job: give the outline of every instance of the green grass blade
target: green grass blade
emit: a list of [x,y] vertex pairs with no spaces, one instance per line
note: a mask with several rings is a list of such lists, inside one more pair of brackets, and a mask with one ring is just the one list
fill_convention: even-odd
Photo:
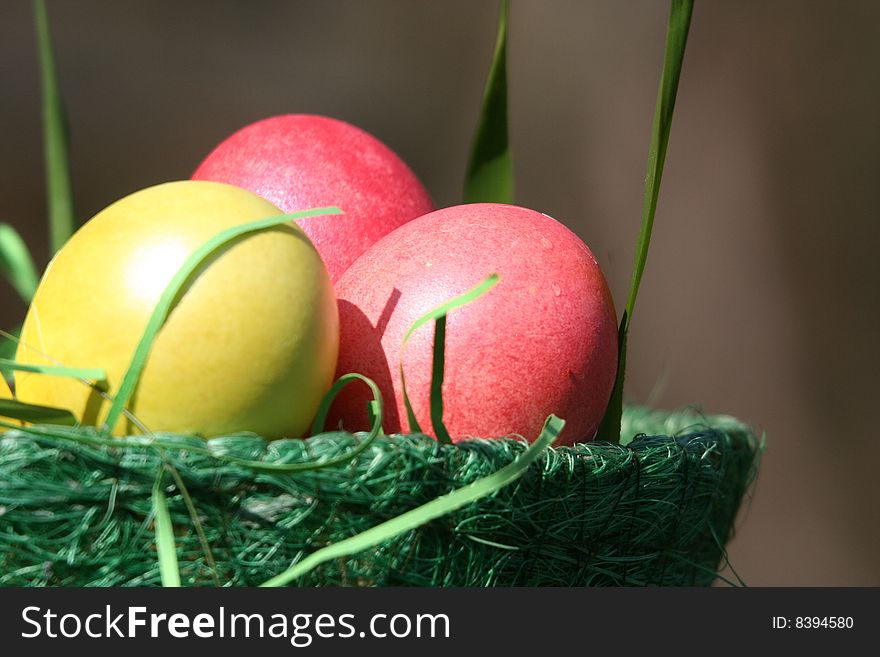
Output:
[[[422,429],[416,419],[407,390],[404,369],[404,350],[409,339],[417,330],[430,321],[436,321],[444,317],[452,310],[467,304],[481,296],[497,284],[499,278],[497,274],[491,274],[475,287],[435,308],[418,318],[405,334],[401,343],[400,374],[403,397],[409,424],[409,431],[415,433],[421,433]],[[443,339],[439,344],[435,338],[433,355],[435,365],[432,371],[432,379],[436,374],[436,366],[438,355],[438,345],[440,350],[439,357],[441,369],[443,364],[445,347]],[[432,424],[434,419],[434,414],[433,410],[436,400],[434,396],[434,385],[432,380]],[[444,426],[442,430],[448,440],[449,435]],[[440,400],[440,412],[442,415],[442,396]],[[442,336],[445,340],[445,326]],[[442,377],[438,387],[442,387]]]
[[430,411],[432,426],[438,442],[446,444],[452,444],[451,437],[443,421],[443,400],[442,391],[445,369],[445,349],[446,315],[435,320],[435,332],[433,344],[432,375],[430,390]]
[[516,480],[556,438],[564,427],[564,420],[552,415],[546,421],[541,433],[532,445],[512,462],[491,474],[358,534],[320,549],[308,556],[288,570],[264,583],[263,587],[276,587],[283,586],[307,573],[322,563],[357,553],[392,539],[405,532],[419,527],[493,493]]
[[[4,334],[0,340],[0,358],[8,360],[13,360],[15,356],[17,348],[17,340],[8,338]],[[9,332],[2,332],[17,338],[20,334],[21,327],[19,326]],[[0,372],[6,375],[6,372],[0,367]]]
[[2,223],[0,227],[0,269],[9,281],[13,287],[26,303],[30,302],[37,288],[39,277],[31,255],[25,243],[16,230],[8,224]]
[[626,311],[625,310],[618,332],[618,365],[613,389],[604,415],[597,432],[596,438],[604,441],[620,443],[621,423],[623,408],[623,392],[625,380],[627,340],[627,329],[628,325]]
[[642,212],[642,224],[638,237],[631,285],[626,308],[622,318],[619,333],[619,356],[618,371],[611,401],[601,424],[599,438],[619,443],[626,356],[626,340],[648,254],[677,93],[693,8],[694,0],[672,0],[666,38],[664,62],[653,121]]
[[[17,349],[22,326],[19,325],[9,331],[0,330],[0,358],[7,360],[14,360]],[[0,367],[0,373],[8,378],[12,376],[12,371]]]
[[163,292],[148,322],[144,332],[109,410],[104,426],[104,430],[111,431],[121,416],[136,387],[154,341],[179,295],[190,276],[194,274],[205,261],[214,255],[218,250],[241,236],[273,228],[301,218],[325,215],[342,214],[340,209],[333,207],[327,207],[308,210],[256,220],[226,229],[211,238],[192,253],[176,273]]
[[637,295],[646,264],[669,138],[680,77],[693,7],[693,0],[672,0],[667,35],[664,63],[653,122],[642,214],[642,227],[638,237],[634,270],[626,310],[626,317],[631,321]]
[[45,406],[24,403],[17,400],[0,399],[0,416],[11,418],[31,423],[52,424],[72,426],[78,422],[75,417],[69,410]]
[[67,127],[67,120],[59,88],[45,4],[43,0],[34,0],[34,10],[41,71],[44,148],[51,253],[57,252],[74,232],[75,224],[68,151],[69,137]]
[[501,0],[495,50],[484,92],[483,104],[472,146],[464,187],[464,199],[465,203],[486,202],[513,203],[513,166],[508,134],[508,96],[506,64],[509,5],[508,0]]
[[316,435],[324,431],[326,421],[332,403],[338,394],[345,386],[354,381],[360,381],[366,384],[374,395],[370,403],[372,422],[371,432],[380,433],[384,412],[384,404],[380,389],[372,379],[358,373],[351,373],[340,376],[323,398],[320,404],[311,428],[311,436]]
[[[167,461],[167,455],[161,453],[167,469],[171,475],[187,509],[190,518],[199,540],[205,558],[205,562],[210,572],[212,582],[215,587],[221,586],[216,564],[210,544],[202,522],[191,496],[181,476],[174,466]],[[168,568],[172,577],[176,573],[179,583],[179,568],[172,569],[169,564]],[[160,580],[162,578],[160,562]]]
[[19,371],[35,373],[51,376],[61,376],[88,380],[97,383],[106,383],[107,379],[105,370],[97,368],[78,368],[57,366],[26,364],[3,358],[0,358],[0,370],[5,371]]
[[181,583],[173,527],[170,516],[165,495],[162,487],[163,471],[160,472],[156,479],[152,492],[152,502],[156,540],[156,546],[161,582],[164,587],[180,587]]

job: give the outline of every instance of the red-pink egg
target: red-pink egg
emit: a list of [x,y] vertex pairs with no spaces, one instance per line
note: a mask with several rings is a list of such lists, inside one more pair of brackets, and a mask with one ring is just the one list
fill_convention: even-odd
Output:
[[333,205],[340,207],[346,215],[303,219],[298,222],[316,247],[327,267],[332,280],[336,281],[354,260],[379,239],[407,221],[433,210],[433,204],[425,188],[406,164],[390,149],[370,134],[346,122],[322,116],[300,114],[271,117],[246,126],[219,144],[197,168],[192,178],[232,184],[258,194],[286,212]]
[[[350,267],[336,285],[340,314],[340,347],[337,375],[358,371],[377,381],[385,400],[384,429],[388,432],[410,432],[400,384],[401,342],[406,331],[423,314],[478,284],[493,272],[500,276],[499,283],[482,297],[450,313],[447,320],[443,418],[453,440],[518,434],[534,440],[551,412],[567,420],[559,442],[570,443],[593,440],[610,396],[617,367],[617,321],[611,294],[596,259],[583,241],[558,221],[539,212],[511,205],[473,204],[441,209],[405,224],[375,244]],[[430,405],[433,322],[419,329],[407,344],[403,359],[408,393],[421,429],[431,434]],[[352,431],[368,428],[366,388],[351,384],[332,406],[331,423]]]

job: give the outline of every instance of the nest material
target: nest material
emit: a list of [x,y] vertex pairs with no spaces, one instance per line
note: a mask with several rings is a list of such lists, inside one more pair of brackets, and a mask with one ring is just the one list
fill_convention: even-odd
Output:
[[[194,524],[191,510],[172,477],[165,476],[166,494],[174,528],[183,585],[259,585],[316,550],[358,533],[499,469],[525,450],[525,442],[515,439],[475,440],[448,447],[421,435],[380,437],[347,464],[290,474],[265,473],[217,457],[228,455],[269,462],[306,463],[346,454],[364,437],[341,433],[267,443],[257,436],[241,435],[208,440],[171,435],[121,439],[112,447],[15,430],[0,437],[0,586],[41,585],[88,586],[146,586],[160,584],[150,492],[163,465],[169,465],[184,483],[199,522]],[[635,438],[625,446],[597,442],[547,450],[516,482],[485,498],[361,553],[322,564],[294,583],[302,585],[414,586],[627,585],[710,585],[718,576],[739,504],[755,475],[760,446],[753,432],[730,417],[705,418],[692,413],[658,413],[628,407],[624,415],[624,435]]]

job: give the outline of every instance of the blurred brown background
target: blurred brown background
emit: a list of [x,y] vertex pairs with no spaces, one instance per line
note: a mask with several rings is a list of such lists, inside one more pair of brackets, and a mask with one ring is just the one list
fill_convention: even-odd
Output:
[[[766,432],[768,445],[757,485],[730,549],[733,565],[750,585],[880,585],[879,441],[875,438],[880,316],[875,288],[880,278],[877,198],[880,144],[880,2],[697,1],[689,41],[649,262],[630,338],[628,397],[668,408],[698,403],[706,412],[734,414]],[[495,34],[496,2],[468,0],[326,1],[299,2],[49,0],[48,7],[72,132],[72,167],[78,214],[84,219],[131,191],[162,181],[185,178],[218,141],[245,124],[276,113],[319,112],[354,122],[383,140],[409,162],[441,206],[457,202]],[[519,202],[563,220],[590,244],[606,271],[620,309],[625,303],[639,218],[650,126],[660,70],[668,4],[657,0],[512,0],[510,46],[511,125]],[[0,216],[22,230],[43,264],[47,261],[38,73],[30,2],[3,0],[0,10]],[[0,318],[6,327],[22,316],[24,308],[5,282],[0,285]]]

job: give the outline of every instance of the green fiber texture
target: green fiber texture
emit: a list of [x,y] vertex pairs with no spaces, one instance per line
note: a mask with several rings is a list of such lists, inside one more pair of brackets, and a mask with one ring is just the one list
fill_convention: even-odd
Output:
[[[165,475],[162,482],[173,529],[182,586],[256,586],[283,572],[314,551],[365,530],[502,468],[526,449],[526,442],[515,438],[478,440],[444,446],[423,435],[381,436],[348,463],[290,474],[259,471],[224,460],[223,455],[267,462],[305,463],[345,454],[364,438],[337,431],[302,440],[265,441],[256,435],[240,435],[210,439],[168,435],[119,439],[116,446],[101,446],[68,437],[38,435],[12,429],[0,437],[0,586],[160,586],[152,498],[158,474],[163,465],[176,471],[189,494],[210,551],[208,555],[174,477]],[[749,428],[729,417],[706,417],[691,411],[666,413],[630,407],[623,413],[624,445],[598,442],[547,450],[517,481],[489,496],[363,552],[320,565],[293,584],[303,586],[491,586],[710,585],[725,567],[725,544],[732,535],[736,513],[755,476],[762,444]],[[207,445],[211,454],[188,451]],[[95,429],[81,429],[85,441]]]

